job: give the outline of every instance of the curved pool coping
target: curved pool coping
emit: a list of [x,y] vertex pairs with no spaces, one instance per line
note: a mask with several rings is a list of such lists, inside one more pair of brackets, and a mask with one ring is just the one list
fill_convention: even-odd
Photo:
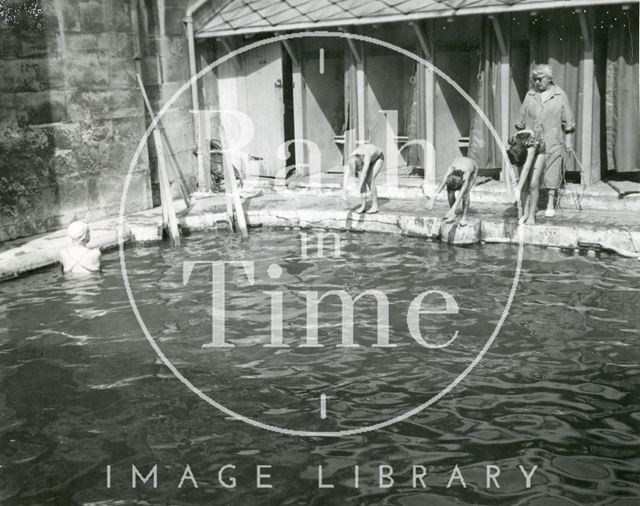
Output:
[[[454,245],[470,245],[479,243],[518,244],[518,226],[516,217],[504,211],[505,206],[500,206],[500,212],[494,212],[494,206],[478,206],[467,227],[442,223],[447,207],[439,202],[433,211],[425,211],[424,202],[413,200],[389,201],[381,203],[381,211],[376,214],[357,214],[352,211],[358,204],[357,198],[346,201],[339,197],[330,195],[306,195],[292,192],[263,195],[245,200],[247,222],[250,227],[295,227],[303,229],[313,228],[326,230],[399,234],[431,240],[439,240]],[[578,211],[561,210],[555,218],[542,218],[536,225],[524,227],[524,243],[528,245],[558,248],[575,251],[580,243],[605,244],[627,250],[640,246],[640,224],[626,213],[608,213],[601,211]],[[0,253],[0,281],[56,265],[58,250],[66,245],[66,238],[63,230],[29,239],[18,241]],[[161,208],[156,208],[126,216],[125,241],[134,244],[162,241]],[[213,210],[187,210],[176,200],[176,205],[180,210],[180,225],[184,231],[201,231],[227,227],[224,213]],[[92,241],[89,246],[107,250],[118,246],[117,218],[91,223]]]

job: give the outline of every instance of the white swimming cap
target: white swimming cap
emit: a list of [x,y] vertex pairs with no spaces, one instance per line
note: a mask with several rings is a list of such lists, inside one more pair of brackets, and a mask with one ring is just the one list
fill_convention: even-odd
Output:
[[86,239],[88,237],[89,229],[88,225],[81,221],[75,221],[69,225],[68,230],[68,235],[71,240],[75,242],[79,242]]

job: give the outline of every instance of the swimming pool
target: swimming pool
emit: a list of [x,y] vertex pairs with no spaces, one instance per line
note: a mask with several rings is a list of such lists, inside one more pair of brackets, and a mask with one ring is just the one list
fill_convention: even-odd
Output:
[[[126,297],[116,252],[104,256],[104,275],[99,278],[65,278],[51,271],[1,284],[3,335],[0,345],[0,503],[5,504],[214,504],[553,504],[631,504],[639,493],[640,411],[638,354],[640,285],[635,261],[616,258],[596,259],[527,247],[520,284],[506,323],[486,355],[460,384],[431,407],[404,421],[376,431],[341,438],[293,437],[258,429],[223,414],[194,395],[162,364],[142,333]],[[382,422],[420,405],[453,381],[477,355],[497,323],[513,280],[517,248],[506,245],[460,248],[392,235],[340,233],[340,255],[301,251],[300,231],[256,232],[247,243],[227,234],[187,236],[181,250],[158,246],[126,250],[127,270],[138,308],[156,342],[174,366],[200,390],[235,412],[271,425],[297,430],[342,431]],[[388,298],[390,347],[377,347],[376,305],[364,297],[355,303],[354,347],[341,347],[341,312],[337,297],[322,300],[317,328],[320,347],[305,347],[309,324],[308,293],[343,289],[353,297],[368,290],[378,290]],[[225,342],[234,348],[202,347],[213,340],[211,308],[214,293],[210,263],[230,260],[250,262],[256,282],[250,286],[245,272],[235,266],[227,269]],[[455,314],[421,314],[419,332],[433,344],[445,343],[456,329],[459,337],[445,349],[427,349],[409,335],[407,316],[412,300],[429,289],[451,294],[460,310]],[[284,346],[272,347],[272,302],[282,295]],[[131,483],[132,464],[144,475],[157,464],[157,485]],[[537,468],[528,489],[519,467]],[[499,477],[487,487],[487,466],[499,466]],[[268,474],[272,488],[257,488],[257,475]],[[380,473],[393,476],[393,487],[380,487]],[[194,476],[179,489],[187,465]],[[201,262],[185,277],[184,262]],[[414,485],[415,467],[427,473]],[[451,476],[457,465],[465,483]],[[325,396],[325,417],[321,416],[321,396]],[[422,310],[438,305],[425,299]]]

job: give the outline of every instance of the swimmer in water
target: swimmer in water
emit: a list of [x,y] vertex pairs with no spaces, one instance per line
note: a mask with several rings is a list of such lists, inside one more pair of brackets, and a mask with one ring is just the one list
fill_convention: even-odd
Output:
[[62,265],[63,272],[77,274],[87,274],[100,272],[101,252],[97,249],[93,249],[86,246],[90,239],[90,231],[87,224],[81,221],[77,221],[70,224],[68,228],[68,236],[70,240],[70,245],[59,251],[59,259]]
[[358,186],[361,196],[361,206],[354,212],[359,213],[365,212],[366,202],[366,190],[370,189],[372,204],[367,213],[373,214],[378,212],[377,189],[375,183],[375,179],[379,173],[382,167],[384,159],[384,155],[381,149],[372,144],[363,144],[357,148],[351,153],[348,163],[344,168],[343,185],[344,190],[346,193],[348,178],[352,170],[358,178]]
[[[470,192],[475,183],[478,172],[478,168],[476,162],[472,159],[465,156],[454,159],[444,176],[440,184],[427,205],[428,209],[432,209],[435,203],[436,198],[446,184],[450,209],[445,218],[444,222],[450,222],[455,220],[455,215],[461,203],[462,205],[462,217],[460,223],[461,226],[466,226],[470,200]],[[456,199],[456,191],[459,192]]]

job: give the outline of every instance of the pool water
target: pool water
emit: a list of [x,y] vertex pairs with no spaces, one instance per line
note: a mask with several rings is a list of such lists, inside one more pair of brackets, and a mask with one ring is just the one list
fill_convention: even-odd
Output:
[[[105,254],[102,277],[71,278],[52,271],[0,284],[0,504],[536,504],[635,504],[640,493],[640,351],[640,278],[636,261],[609,257],[591,258],[526,247],[521,278],[509,315],[494,343],[476,366],[452,391],[416,415],[378,430],[342,437],[303,437],[280,434],[251,426],[212,407],[183,385],[161,361],[140,329],[126,294],[117,252]],[[168,360],[200,391],[234,412],[265,424],[298,431],[346,431],[385,422],[429,401],[467,369],[487,342],[504,309],[514,277],[518,248],[499,245],[459,248],[393,235],[340,233],[340,255],[334,255],[327,240],[324,257],[301,249],[300,231],[255,232],[247,242],[222,234],[187,236],[181,249],[158,246],[125,250],[127,273],[136,305],[150,333]],[[324,293],[342,289],[352,297],[376,289],[388,299],[390,347],[377,347],[376,304],[366,295],[355,303],[354,347],[342,347],[340,299],[329,296],[319,304],[318,347],[304,347],[310,323],[306,292]],[[254,284],[237,265],[226,269],[225,342],[235,347],[205,347],[220,334],[212,331],[212,296],[220,295],[221,285],[213,286],[211,262],[247,261],[254,269]],[[456,341],[441,349],[423,347],[409,332],[407,317],[412,301],[430,289],[451,295],[459,311],[442,315],[443,298],[432,292],[422,300],[418,331],[428,344],[444,344],[458,331]],[[283,347],[270,347],[274,293],[281,295]],[[157,464],[157,485],[131,483],[132,464],[145,475]],[[393,487],[380,487],[380,465],[392,467]],[[487,487],[486,466],[499,466],[498,485]],[[257,488],[256,467],[270,465],[261,471],[272,488]],[[425,467],[424,486],[412,482],[415,465]],[[227,484],[235,476],[236,488],[226,488],[217,477],[221,467],[231,464],[223,473]],[[538,465],[528,488],[519,465],[527,471]],[[198,488],[188,479],[178,486],[188,464]],[[187,277],[184,262],[198,262]],[[456,465],[464,480],[450,479]],[[319,465],[326,487],[318,488]],[[107,466],[111,466],[111,486],[107,488]]]

